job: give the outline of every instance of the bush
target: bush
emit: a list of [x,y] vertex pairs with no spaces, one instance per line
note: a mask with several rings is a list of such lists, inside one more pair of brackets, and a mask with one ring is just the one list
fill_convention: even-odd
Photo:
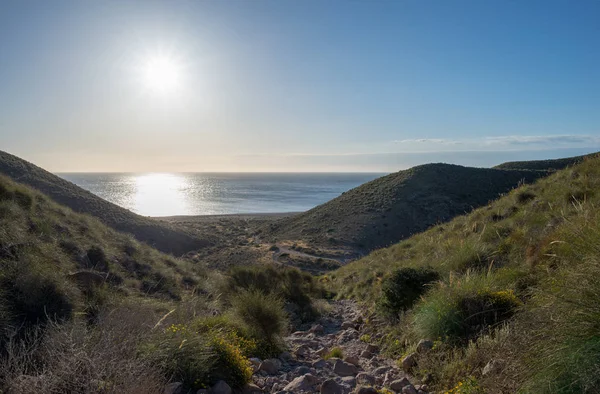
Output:
[[285,333],[288,327],[289,322],[284,310],[283,302],[278,296],[271,294],[266,295],[258,290],[252,290],[239,293],[233,298],[230,314],[245,327],[245,331],[258,343],[257,355],[264,358],[270,356],[278,354],[282,347],[282,343],[281,338]]
[[427,290],[430,284],[440,279],[439,275],[436,271],[425,268],[402,268],[393,272],[389,278],[385,279],[382,285],[382,295],[379,304],[380,308],[389,316],[395,317],[401,312],[409,309]]
[[421,337],[430,338],[440,338],[452,343],[465,343],[476,338],[483,332],[510,318],[521,303],[514,295],[512,291],[493,291],[486,289],[475,290],[446,287],[429,294],[416,308],[413,318],[415,330]]
[[334,358],[343,358],[343,350],[339,347],[335,347],[331,349],[331,351],[323,358],[327,359]]

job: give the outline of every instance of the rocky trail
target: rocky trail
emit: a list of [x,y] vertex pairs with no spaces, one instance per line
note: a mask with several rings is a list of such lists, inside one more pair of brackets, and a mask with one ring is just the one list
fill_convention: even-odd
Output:
[[[377,346],[366,343],[364,336],[361,341],[364,320],[360,313],[357,305],[352,301],[343,300],[331,303],[332,310],[312,326],[303,331],[294,332],[285,339],[289,352],[285,352],[277,358],[264,360],[252,359],[254,368],[253,383],[244,389],[245,393],[267,392],[272,393],[312,393],[335,394],[359,393],[364,394],[381,392],[411,394],[423,394],[428,392],[426,385],[419,385],[409,380],[409,376],[393,361],[384,357]],[[408,370],[411,366],[414,355],[403,360],[403,366]],[[333,358],[331,353],[335,348],[337,354]],[[377,391],[385,388],[389,391]],[[422,347],[429,347],[426,342]]]

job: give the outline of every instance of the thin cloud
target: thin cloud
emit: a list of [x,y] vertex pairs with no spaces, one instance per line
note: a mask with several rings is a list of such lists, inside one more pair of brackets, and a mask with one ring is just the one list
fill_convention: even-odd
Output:
[[586,135],[561,135],[529,136],[510,135],[504,136],[485,137],[466,139],[447,139],[431,138],[409,139],[397,140],[393,141],[395,144],[425,146],[437,146],[460,145],[471,149],[484,148],[488,149],[493,147],[502,148],[516,148],[521,146],[525,146],[529,149],[536,146],[541,148],[548,147],[584,147],[600,145],[600,136]]

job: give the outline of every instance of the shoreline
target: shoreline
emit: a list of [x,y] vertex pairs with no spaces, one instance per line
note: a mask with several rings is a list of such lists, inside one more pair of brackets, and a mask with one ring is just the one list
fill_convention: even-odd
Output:
[[151,219],[169,221],[180,221],[184,220],[189,221],[205,221],[217,219],[241,219],[245,220],[252,219],[277,219],[297,215],[304,212],[286,212],[264,213],[238,213],[234,214],[192,215],[155,216],[147,216]]

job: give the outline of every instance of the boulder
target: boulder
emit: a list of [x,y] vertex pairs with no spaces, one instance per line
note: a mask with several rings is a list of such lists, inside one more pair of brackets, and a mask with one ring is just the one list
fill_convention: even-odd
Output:
[[391,370],[391,367],[387,366],[382,366],[375,369],[374,369],[372,373],[377,376],[386,374],[387,372]]
[[303,357],[307,357],[310,353],[310,349],[307,345],[303,344],[297,349],[296,350],[294,353],[297,358]]
[[316,369],[322,369],[326,367],[328,365],[326,361],[322,359],[318,359],[312,363],[312,367]]
[[412,353],[407,356],[401,361],[403,370],[408,373],[412,368],[416,366],[417,362],[417,355],[416,353]]
[[361,352],[360,357],[363,358],[369,359],[374,356],[373,355],[373,354],[367,350],[363,350],[365,351]]
[[354,365],[346,362],[342,360],[338,359],[335,363],[333,368],[333,372],[338,375],[343,377],[346,376],[353,376],[357,375],[358,371],[358,368]]
[[343,394],[343,390],[341,385],[339,385],[336,381],[332,379],[327,379],[329,380],[324,381],[321,386],[320,391],[321,394]]
[[410,381],[405,377],[402,378],[397,380],[392,381],[389,385],[390,389],[394,391],[399,392],[406,386],[410,385]]
[[341,326],[341,329],[344,330],[350,328],[355,328],[355,324],[353,322],[349,321],[344,321]]
[[258,358],[250,358],[249,360],[252,366],[254,372],[258,371],[261,363],[261,360]]
[[164,388],[163,393],[166,394],[179,394],[182,392],[183,388],[183,383],[181,382],[174,382],[169,384]]
[[297,375],[304,375],[310,373],[310,368],[306,366],[303,365],[298,367],[294,370],[294,374]]
[[232,394],[232,389],[225,381],[221,380],[211,387],[210,392],[212,394]]
[[329,352],[330,351],[326,348],[324,347],[320,347],[315,353],[320,356],[323,357],[325,357]]
[[315,386],[321,382],[319,378],[311,374],[307,374],[296,378],[286,386],[284,387],[284,391],[298,392],[301,391],[313,391]]
[[263,371],[270,375],[276,375],[281,367],[281,361],[277,359],[267,359],[262,362],[259,367],[258,371]]
[[280,360],[284,362],[288,362],[293,359],[293,357],[291,353],[286,351],[284,352],[283,352],[278,356],[279,360]]
[[375,384],[376,380],[374,376],[369,374],[365,372],[360,372],[356,377],[356,382],[359,384],[365,385],[369,385],[371,386]]
[[348,377],[343,377],[341,380],[343,385],[350,387],[352,387],[351,388],[356,386],[356,380],[355,378],[351,376],[346,376]]
[[418,342],[416,350],[419,354],[425,353],[433,348],[434,344],[432,340],[430,340],[423,339]]
[[345,363],[346,362],[352,364],[358,367],[359,365],[359,361],[358,357],[351,355],[349,355],[344,358]]

